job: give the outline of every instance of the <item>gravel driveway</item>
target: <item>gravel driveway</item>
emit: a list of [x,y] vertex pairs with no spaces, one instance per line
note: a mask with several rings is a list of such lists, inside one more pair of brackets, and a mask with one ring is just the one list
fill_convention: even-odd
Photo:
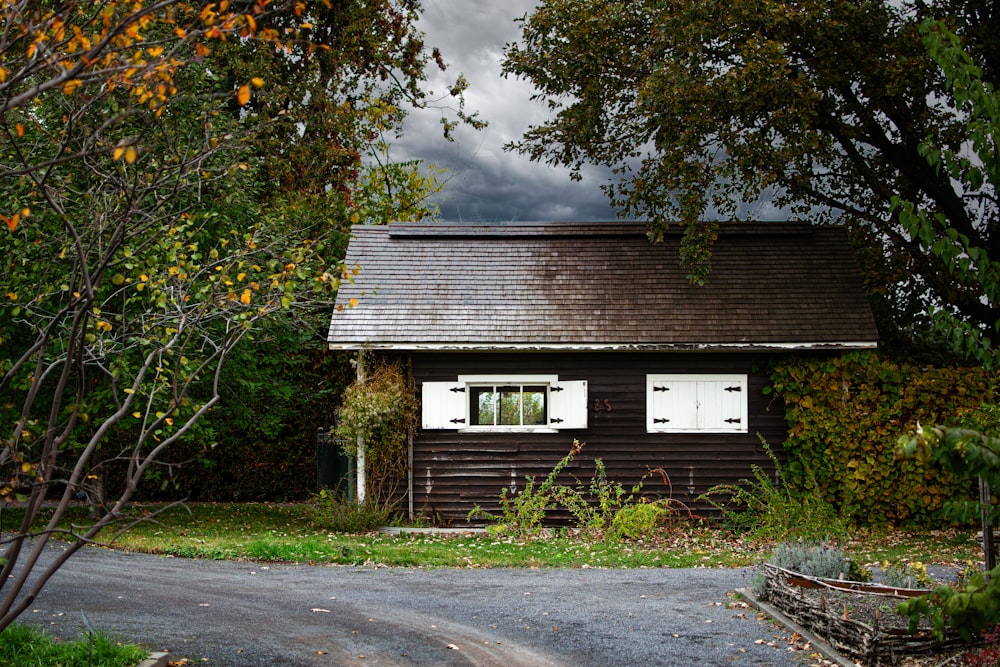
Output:
[[84,627],[82,611],[94,626],[155,650],[168,650],[174,657],[217,667],[289,665],[499,665],[506,667],[553,665],[802,665],[807,654],[790,649],[777,626],[758,620],[752,610],[731,606],[727,593],[748,583],[745,570],[671,569],[423,569],[293,565],[189,560],[90,548],[71,558],[21,620],[46,627],[57,636],[76,638]]

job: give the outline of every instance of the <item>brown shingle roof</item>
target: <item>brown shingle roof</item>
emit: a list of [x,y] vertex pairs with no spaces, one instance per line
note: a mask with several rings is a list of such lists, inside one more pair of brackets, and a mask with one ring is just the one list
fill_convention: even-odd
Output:
[[677,234],[668,234],[663,243],[650,244],[641,223],[399,224],[355,227],[346,262],[361,267],[354,283],[341,285],[328,339],[332,348],[371,347],[405,349],[440,347],[454,349],[611,347],[667,349],[782,347],[874,346],[878,335],[844,228],[793,223],[723,224],[713,250],[712,270],[704,286],[691,285],[679,262]]

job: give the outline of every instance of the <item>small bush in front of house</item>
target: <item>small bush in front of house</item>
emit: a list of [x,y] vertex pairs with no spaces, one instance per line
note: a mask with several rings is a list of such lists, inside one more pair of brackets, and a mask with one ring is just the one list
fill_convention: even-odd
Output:
[[781,464],[767,443],[763,442],[764,450],[771,459],[775,469],[774,478],[760,466],[752,465],[753,479],[742,479],[735,484],[715,485],[698,499],[709,503],[721,512],[723,526],[735,533],[746,533],[763,540],[803,540],[811,543],[847,537],[849,530],[848,521],[812,487],[812,491],[793,492],[784,482]]
[[312,522],[327,531],[338,533],[365,533],[392,522],[393,512],[391,507],[383,504],[364,503],[360,504],[348,498],[345,494],[332,492],[325,489],[314,497],[310,515]]
[[668,499],[659,501],[631,503],[619,509],[615,514],[606,536],[609,540],[638,540],[646,538],[660,528],[670,512]]
[[[595,470],[587,487],[579,482],[574,486],[554,485],[552,494],[555,504],[568,511],[573,518],[575,527],[588,537],[599,538],[605,535],[618,512],[625,506],[629,506],[633,497],[642,486],[637,487],[630,493],[619,483],[608,480],[605,467],[601,459],[594,459]],[[574,442],[574,449],[579,445]]]
[[[486,531],[494,535],[520,538],[536,536],[543,532],[545,519],[549,511],[560,509],[568,513],[572,519],[574,528],[583,536],[593,539],[612,538],[640,539],[649,535],[673,509],[667,501],[648,502],[641,497],[643,480],[629,491],[619,483],[608,479],[605,467],[601,459],[594,459],[595,472],[587,483],[578,480],[572,485],[556,483],[558,476],[583,448],[585,444],[575,440],[569,452],[539,484],[532,476],[526,476],[524,488],[518,492],[502,489],[499,499],[501,514],[494,515],[484,510],[478,505],[468,514],[468,520],[485,519],[491,522]],[[666,478],[662,470],[655,470],[646,475],[659,474]]]
[[339,413],[339,419],[334,430],[338,439],[343,443],[344,454],[353,457],[358,455],[357,444],[360,439],[365,446],[367,496],[374,505],[386,505],[396,498],[406,475],[408,433],[417,423],[419,406],[409,380],[400,364],[385,362],[370,368],[365,382],[356,382],[345,390]]

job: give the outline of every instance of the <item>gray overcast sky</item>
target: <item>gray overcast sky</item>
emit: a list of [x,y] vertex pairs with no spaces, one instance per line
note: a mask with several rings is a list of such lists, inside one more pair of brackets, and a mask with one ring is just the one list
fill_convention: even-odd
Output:
[[501,77],[500,68],[504,45],[519,38],[519,25],[513,21],[533,9],[537,0],[424,0],[421,26],[429,46],[439,46],[449,67],[445,73],[429,69],[430,89],[440,94],[462,72],[471,83],[466,95],[466,110],[478,110],[490,127],[480,131],[460,127],[452,144],[442,139],[438,109],[412,112],[406,123],[404,138],[393,143],[393,157],[398,160],[419,159],[448,169],[451,177],[439,202],[443,220],[485,221],[530,220],[612,220],[616,217],[600,187],[606,180],[606,172],[596,169],[585,170],[583,182],[570,181],[568,170],[531,162],[518,154],[502,150],[504,144],[519,137],[529,126],[541,123],[547,117],[543,104],[529,100],[533,90],[529,82]]

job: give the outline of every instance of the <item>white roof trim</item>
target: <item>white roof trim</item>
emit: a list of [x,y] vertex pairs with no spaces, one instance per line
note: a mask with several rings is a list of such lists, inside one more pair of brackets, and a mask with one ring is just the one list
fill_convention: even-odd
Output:
[[569,343],[480,343],[476,342],[426,343],[343,343],[329,342],[329,349],[338,350],[435,351],[751,351],[844,350],[877,349],[877,341],[846,341],[842,342],[770,342],[758,343],[750,342],[728,343]]

